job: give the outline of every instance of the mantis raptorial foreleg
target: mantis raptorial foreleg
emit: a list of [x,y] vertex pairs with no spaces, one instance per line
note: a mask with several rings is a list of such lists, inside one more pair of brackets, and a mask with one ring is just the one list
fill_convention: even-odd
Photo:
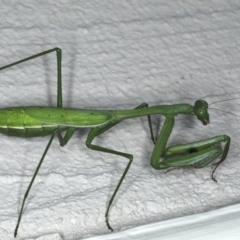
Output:
[[[217,165],[212,172],[212,179],[217,182],[214,177],[214,173],[218,166],[226,159],[229,149],[231,140],[229,136],[225,135],[220,135],[218,136],[199,141],[191,143],[183,144],[177,146],[173,146],[168,148],[164,150],[164,156],[167,157],[167,160],[162,162],[163,168],[175,167],[182,168],[187,167],[198,168],[202,168],[206,166],[213,161],[218,157],[221,156],[221,160],[213,165]],[[181,157],[169,159],[169,157],[179,154],[182,155],[190,154],[186,160],[186,162],[182,161]],[[226,142],[223,151],[220,146],[215,144],[223,143]],[[200,156],[202,160],[198,160]],[[204,157],[205,154],[205,159]]]
[[[221,159],[216,165],[216,166],[212,172],[212,178],[216,183],[216,180],[213,175],[216,169],[220,163],[224,161],[227,155],[229,149],[230,143],[230,137],[226,135],[221,135],[203,140],[185,144],[170,147],[165,149],[166,144],[171,133],[174,125],[174,116],[168,116],[165,121],[161,131],[159,135],[151,157],[151,165],[153,168],[158,170],[170,168],[202,168],[212,162],[217,158],[222,155]],[[226,142],[224,150],[219,146],[215,144],[218,144],[222,142]],[[161,161],[161,157],[166,158]]]

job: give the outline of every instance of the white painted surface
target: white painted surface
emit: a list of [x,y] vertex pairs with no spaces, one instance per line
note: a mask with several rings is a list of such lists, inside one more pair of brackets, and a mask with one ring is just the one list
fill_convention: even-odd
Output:
[[62,240],[61,236],[57,233],[55,234],[45,235],[37,238],[35,239],[25,239],[28,240]]
[[[147,102],[151,105],[178,103],[188,103],[193,104],[196,99],[203,99],[212,102],[233,97],[239,97],[240,47],[240,5],[238,1],[183,1],[115,1],[53,1],[41,2],[28,0],[19,2],[5,2],[1,4],[1,17],[0,66],[5,65],[31,55],[57,46],[63,49],[63,103],[65,107],[108,109],[133,108],[143,102]],[[175,170],[168,173],[153,170],[149,164],[153,146],[151,142],[146,118],[134,119],[123,122],[94,141],[99,145],[134,154],[134,161],[110,212],[110,221],[116,232],[133,227],[211,210],[238,203],[240,198],[239,129],[239,118],[211,110],[211,124],[206,127],[193,117],[178,116],[169,144],[176,144],[193,141],[221,134],[229,134],[232,138],[231,148],[227,159],[216,171],[217,184],[210,179],[212,165],[200,170]],[[84,238],[108,233],[104,217],[107,203],[127,163],[125,159],[107,154],[91,151],[85,147],[87,129],[76,133],[67,146],[61,149],[56,138],[50,149],[28,198],[19,230],[19,239],[35,238],[52,233],[59,233],[63,239],[71,240]],[[0,239],[11,239],[13,234],[22,198],[38,162],[47,144],[49,137],[28,139],[1,136],[0,147]],[[56,67],[55,53],[0,72],[0,85],[1,107],[25,105],[56,106]],[[219,103],[215,107],[239,114],[239,101]],[[154,117],[155,133],[163,122],[164,118]]]
[[120,232],[117,233],[99,236],[86,239],[87,240],[150,240],[184,240],[188,239],[201,240],[205,239],[206,240],[219,239],[238,240],[240,235],[240,231],[239,227],[240,221],[240,205],[238,204],[212,211],[168,220],[137,227]]

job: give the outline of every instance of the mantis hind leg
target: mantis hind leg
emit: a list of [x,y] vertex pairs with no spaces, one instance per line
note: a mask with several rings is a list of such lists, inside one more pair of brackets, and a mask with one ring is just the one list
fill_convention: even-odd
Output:
[[11,64],[0,67],[0,71],[7,68],[11,67],[30,60],[47,54],[52,52],[56,51],[57,57],[57,94],[58,92],[57,99],[57,107],[62,107],[62,81],[61,68],[61,64],[62,52],[60,48],[55,48],[48,50],[31,56],[18,61]]
[[21,207],[21,208],[18,219],[16,227],[14,233],[14,237],[16,238],[18,230],[22,215],[26,199],[27,199],[29,193],[33,183],[39,170],[44,159],[51,144],[55,135],[56,135],[58,130],[55,130],[55,131],[52,135],[44,152],[36,169],[29,185],[26,192],[25,192]]
[[[31,56],[18,61],[11,64],[0,67],[0,71],[19,64],[47,54],[56,51],[57,59],[57,107],[62,107],[62,79],[61,68],[62,52],[60,48],[54,48],[49,50],[48,50]],[[17,235],[18,228],[20,223],[23,211],[26,199],[27,198],[33,183],[38,172],[44,159],[51,144],[55,135],[59,133],[57,128],[52,135],[44,152],[36,169],[29,185],[26,192],[25,192],[21,207],[16,227],[14,233],[14,237],[18,236]],[[65,140],[63,141],[59,143],[64,143],[64,141],[66,142],[65,143],[69,140],[73,133],[74,132],[72,128],[70,128],[67,132],[64,138],[61,138]]]

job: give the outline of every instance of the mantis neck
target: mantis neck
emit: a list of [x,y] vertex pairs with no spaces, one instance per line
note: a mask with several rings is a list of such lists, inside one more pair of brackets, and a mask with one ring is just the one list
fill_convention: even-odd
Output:
[[160,114],[166,116],[175,116],[178,114],[188,114],[192,115],[194,114],[193,110],[193,106],[192,106],[189,104],[175,104],[173,105],[159,105],[145,108],[141,109],[121,110],[119,110],[113,111],[113,115],[116,117],[120,120],[121,120],[129,118],[144,116],[149,115]]

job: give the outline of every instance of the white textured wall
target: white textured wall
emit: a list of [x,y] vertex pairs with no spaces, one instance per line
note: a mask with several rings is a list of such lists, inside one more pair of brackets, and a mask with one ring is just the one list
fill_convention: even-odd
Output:
[[[63,95],[65,107],[107,109],[133,108],[143,102],[151,104],[192,103],[197,99],[204,99],[211,102],[240,96],[239,78],[240,70],[240,3],[236,1],[105,1],[26,1],[3,1],[0,10],[0,65],[2,66],[39,52],[55,47],[60,47],[63,51]],[[231,148],[227,159],[216,171],[217,184],[212,181],[210,176],[212,165],[200,170],[189,169],[172,171],[166,174],[162,171],[155,171],[148,165],[153,147],[151,142],[146,118],[134,119],[123,122],[94,141],[99,145],[134,154],[134,161],[110,211],[110,222],[116,231],[140,225],[205,211],[239,202],[240,196],[240,137],[239,118],[211,110],[211,125],[205,127],[193,117],[178,116],[169,143],[174,144],[194,141],[221,134],[229,134],[232,138]],[[85,146],[87,129],[76,133],[67,146],[61,148],[56,138],[49,151],[27,201],[18,234],[21,239],[32,238],[47,234],[58,232],[63,239],[70,240],[107,233],[104,216],[107,203],[127,163],[125,159],[108,154],[92,151]],[[12,239],[22,198],[38,162],[47,144],[49,137],[28,139],[1,136],[0,149],[0,239]],[[0,107],[26,105],[56,106],[56,67],[55,53],[0,72]],[[240,100],[220,103],[214,106],[240,115]],[[163,122],[164,118],[154,117],[155,134]]]

